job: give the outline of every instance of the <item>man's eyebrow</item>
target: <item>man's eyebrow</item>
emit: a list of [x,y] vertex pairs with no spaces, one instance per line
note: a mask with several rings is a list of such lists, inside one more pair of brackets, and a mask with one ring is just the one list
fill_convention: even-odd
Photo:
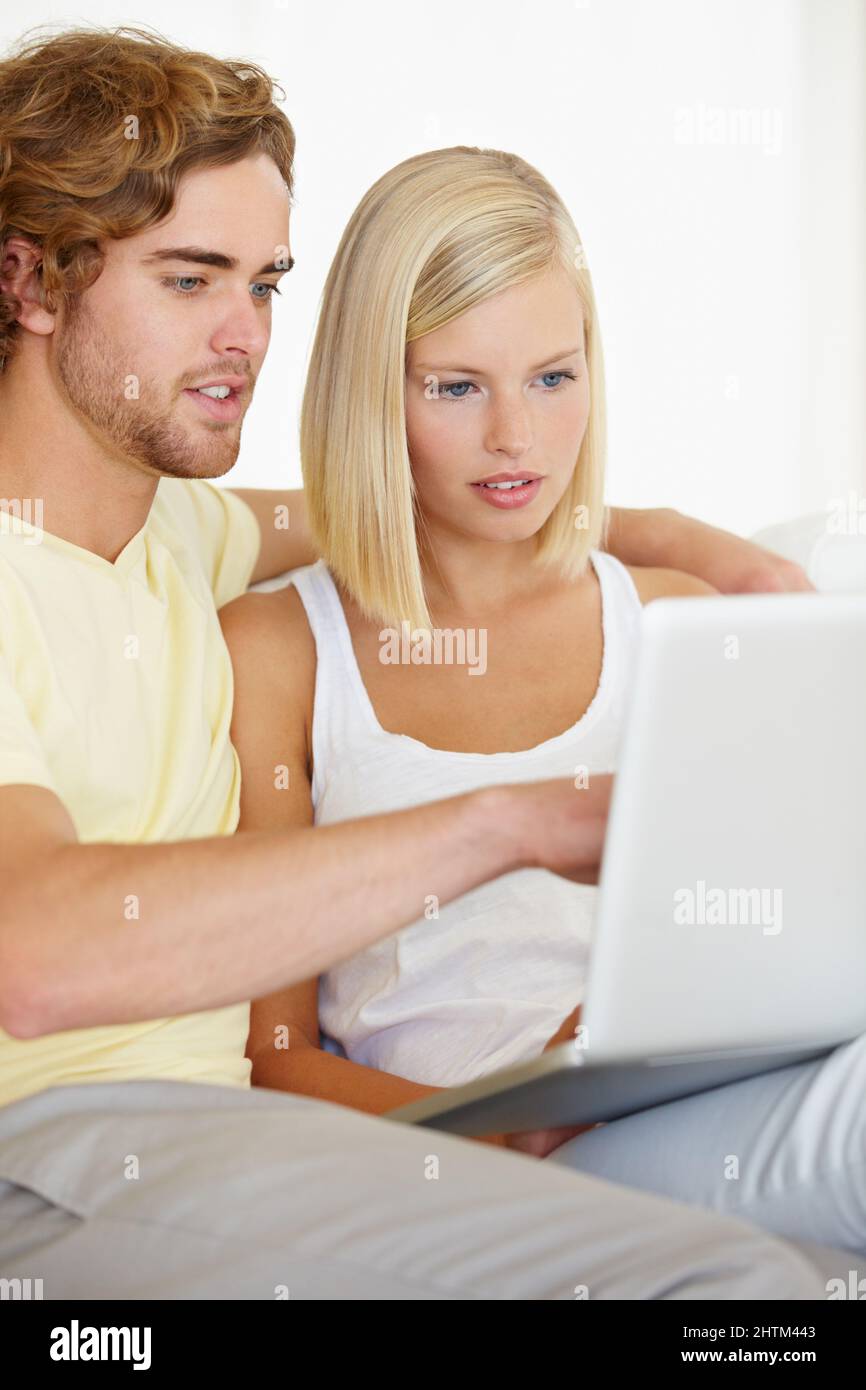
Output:
[[[228,270],[235,270],[239,264],[238,259],[225,254],[193,246],[160,249],[142,258],[142,264],[166,261],[181,261]],[[274,273],[279,274],[291,270],[295,263],[293,257],[289,257],[285,265],[278,265],[274,262],[265,265],[254,274],[261,275]]]
[[[415,365],[415,370],[463,372],[469,375],[485,375],[482,369],[465,366],[447,366],[443,365],[435,366],[429,364],[419,363]],[[543,362],[531,367],[530,371],[537,372],[557,361],[576,354],[585,350],[583,345],[580,345],[557,353]]]

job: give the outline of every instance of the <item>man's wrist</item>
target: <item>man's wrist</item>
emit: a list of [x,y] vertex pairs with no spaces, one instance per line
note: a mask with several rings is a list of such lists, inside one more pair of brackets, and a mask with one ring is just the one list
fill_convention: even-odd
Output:
[[533,850],[532,821],[528,814],[527,799],[519,794],[519,789],[507,786],[486,787],[468,794],[474,828],[482,843],[496,846],[498,873],[500,874],[537,865],[537,858]]

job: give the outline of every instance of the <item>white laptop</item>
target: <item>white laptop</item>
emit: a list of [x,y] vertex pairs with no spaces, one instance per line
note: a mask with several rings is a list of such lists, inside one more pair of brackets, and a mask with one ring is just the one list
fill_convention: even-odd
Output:
[[631,690],[605,844],[587,987],[578,1036],[532,1060],[388,1112],[387,1118],[470,1135],[605,1121],[675,1098],[820,1055],[866,1030],[866,596],[807,594],[658,599],[644,609],[635,682]]

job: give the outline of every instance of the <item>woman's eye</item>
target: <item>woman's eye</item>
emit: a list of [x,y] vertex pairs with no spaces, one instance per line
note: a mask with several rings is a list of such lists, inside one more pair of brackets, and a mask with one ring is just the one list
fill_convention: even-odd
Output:
[[[563,380],[575,381],[575,377],[574,373],[566,371],[559,371],[544,373],[541,378],[550,389],[556,389],[561,385]],[[551,382],[549,378],[558,378],[557,382]]]
[[[448,399],[457,400],[465,398],[465,388],[471,387],[473,383],[465,382],[459,382],[440,385],[439,390],[439,395],[447,395]],[[460,392],[460,394],[450,395],[451,391]]]
[[[577,380],[575,373],[566,370],[545,373],[537,379],[542,381],[548,393],[554,392],[563,388],[566,382]],[[469,392],[473,387],[473,383],[467,382],[440,384],[438,394],[452,400],[460,400],[467,399]]]

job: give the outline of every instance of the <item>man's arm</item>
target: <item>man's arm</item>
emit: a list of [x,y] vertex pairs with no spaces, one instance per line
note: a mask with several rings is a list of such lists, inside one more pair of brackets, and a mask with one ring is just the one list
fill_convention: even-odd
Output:
[[597,878],[612,778],[576,792],[570,779],[474,792],[405,811],[322,827],[143,845],[80,843],[66,808],[48,788],[28,785],[0,786],[0,1026],[17,1037],[194,1012],[248,1000],[322,971],[414,920],[431,891],[444,903],[492,877],[526,865],[545,867],[588,882]]
[[[625,564],[674,569],[698,576],[722,593],[808,591],[814,589],[801,566],[745,539],[682,514],[671,508],[636,509],[610,508],[604,547]],[[319,557],[309,534],[303,490],[230,489],[247,502],[257,517],[262,537],[261,551],[250,582],[256,583],[313,562]]]
[[605,548],[624,564],[678,570],[702,579],[721,593],[812,591],[813,587],[801,566],[736,535],[681,514],[670,508],[638,510],[609,507]]
[[303,490],[236,489],[229,489],[247,503],[256,516],[261,534],[261,546],[257,562],[250,580],[251,584],[279,576],[285,572],[314,562],[318,557],[310,539]]

